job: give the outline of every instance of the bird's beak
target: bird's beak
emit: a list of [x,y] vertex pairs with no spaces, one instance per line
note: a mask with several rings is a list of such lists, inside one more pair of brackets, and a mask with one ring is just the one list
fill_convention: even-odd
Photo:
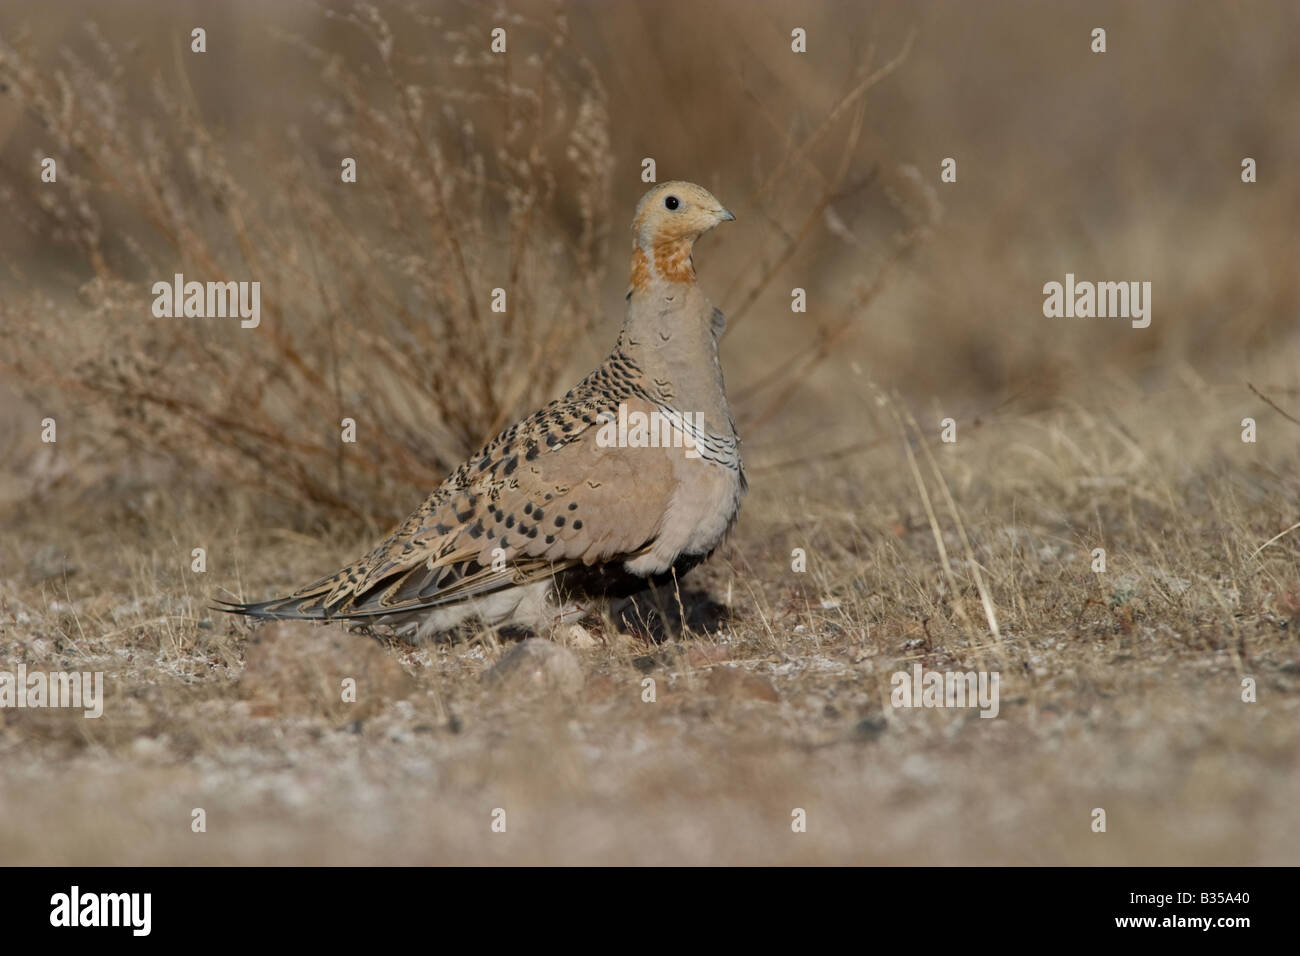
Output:
[[734,221],[736,217],[728,210],[724,208],[717,214],[719,221]]

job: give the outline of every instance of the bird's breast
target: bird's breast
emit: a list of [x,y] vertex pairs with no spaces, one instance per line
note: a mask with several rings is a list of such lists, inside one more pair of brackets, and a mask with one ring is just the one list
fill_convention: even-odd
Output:
[[745,482],[738,452],[733,446],[731,453],[735,458],[727,463],[701,456],[674,455],[674,489],[650,551],[626,563],[627,571],[644,576],[663,573],[684,556],[708,555],[719,545],[736,519],[745,489]]

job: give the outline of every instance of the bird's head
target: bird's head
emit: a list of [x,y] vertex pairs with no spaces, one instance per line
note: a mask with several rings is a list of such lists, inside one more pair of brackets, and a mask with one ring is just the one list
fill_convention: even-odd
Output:
[[710,192],[690,182],[674,181],[659,184],[651,188],[638,203],[632,226],[634,241],[631,284],[634,291],[646,290],[654,277],[669,282],[693,282],[695,277],[691,259],[693,244],[702,235],[722,222],[734,220],[734,216]]

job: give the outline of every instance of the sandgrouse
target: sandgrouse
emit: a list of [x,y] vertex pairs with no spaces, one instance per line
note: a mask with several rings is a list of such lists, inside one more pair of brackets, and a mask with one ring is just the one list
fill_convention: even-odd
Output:
[[284,598],[222,608],[255,617],[342,620],[392,627],[397,635],[420,640],[472,621],[545,633],[587,615],[605,598],[628,595],[679,576],[711,555],[734,523],[746,485],[734,421],[728,409],[717,348],[725,319],[697,286],[691,251],[698,237],[733,216],[707,190],[685,181],[656,185],[639,201],[632,226],[634,237],[626,316],[616,344],[605,362],[562,397],[502,432],[449,476],[412,515],[362,559]]

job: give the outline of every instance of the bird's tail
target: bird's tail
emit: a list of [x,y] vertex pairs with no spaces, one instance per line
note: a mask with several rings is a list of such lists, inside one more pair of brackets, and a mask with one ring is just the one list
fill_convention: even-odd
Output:
[[214,598],[213,610],[265,620],[329,620],[332,616],[328,610],[318,604],[314,606],[303,606],[308,603],[300,598],[290,597],[283,597],[261,602],[249,603],[227,601],[219,598]]

